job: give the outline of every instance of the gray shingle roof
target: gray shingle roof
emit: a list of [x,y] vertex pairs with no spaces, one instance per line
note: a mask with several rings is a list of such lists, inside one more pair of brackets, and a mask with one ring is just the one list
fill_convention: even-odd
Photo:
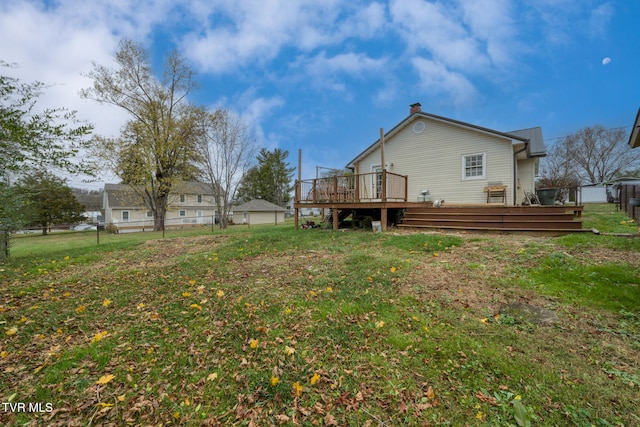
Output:
[[250,201],[235,207],[233,209],[234,212],[244,212],[242,211],[251,212],[261,211],[266,212],[272,212],[276,211],[285,212],[288,210],[287,209],[267,201],[263,199],[254,199]]
[[537,157],[546,156],[546,150],[543,137],[542,135],[542,131],[540,127],[531,128],[508,132],[508,134],[516,136],[527,139],[529,143],[527,147],[527,153],[529,157]]

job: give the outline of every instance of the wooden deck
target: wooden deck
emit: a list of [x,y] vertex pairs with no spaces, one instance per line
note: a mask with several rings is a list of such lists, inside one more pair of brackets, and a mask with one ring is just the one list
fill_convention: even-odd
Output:
[[380,222],[383,230],[390,226],[406,228],[419,228],[524,232],[546,232],[567,233],[583,231],[581,219],[582,206],[540,206],[507,206],[503,203],[445,205],[435,208],[431,202],[409,202],[407,196],[407,177],[383,171],[376,173],[331,177],[296,182],[294,204],[296,229],[298,228],[299,208],[319,208],[332,210],[333,228],[338,229],[342,219],[352,213],[354,217],[365,216]]
[[528,231],[576,232],[583,231],[581,219],[582,206],[513,206],[477,205],[473,206],[457,205],[437,208],[429,207],[409,207],[405,210],[402,222],[397,227],[473,230],[514,231]]

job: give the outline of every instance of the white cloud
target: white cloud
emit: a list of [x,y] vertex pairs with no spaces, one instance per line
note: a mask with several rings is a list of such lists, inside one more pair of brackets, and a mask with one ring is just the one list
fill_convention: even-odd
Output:
[[599,37],[606,33],[609,24],[614,14],[614,9],[611,3],[604,3],[595,9],[591,11],[589,22],[590,35],[594,38]]
[[509,0],[470,0],[461,2],[464,18],[470,29],[471,35],[480,42],[481,49],[488,57],[492,64],[501,65],[511,63],[517,49],[522,49],[521,45],[517,41],[517,28],[512,17],[513,9]]
[[487,69],[490,64],[489,58],[482,52],[479,40],[475,39],[459,18],[461,12],[453,7],[446,7],[439,3],[433,3],[416,0],[393,0],[390,5],[390,10],[393,21],[411,52],[419,54],[426,53],[434,59],[448,68],[467,71],[472,73]]
[[186,35],[181,43],[181,49],[205,70],[216,73],[231,71],[245,65],[266,62],[276,57],[284,47],[293,46],[303,50],[309,50],[325,44],[335,39],[332,28],[340,11],[337,0],[319,2],[315,1],[301,1],[291,2],[287,0],[236,0],[219,2],[207,9],[199,2],[198,10],[206,15],[205,27]]
[[452,100],[453,105],[459,108],[471,105],[477,97],[477,92],[472,83],[461,73],[449,70],[442,63],[422,58],[414,58],[412,63],[419,75],[422,88],[428,95],[445,94]]

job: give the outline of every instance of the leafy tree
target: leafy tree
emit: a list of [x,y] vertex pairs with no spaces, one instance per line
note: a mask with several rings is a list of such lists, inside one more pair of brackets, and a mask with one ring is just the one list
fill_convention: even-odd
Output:
[[295,168],[289,167],[289,163],[285,161],[288,156],[288,151],[280,149],[275,149],[272,151],[262,148],[257,157],[258,165],[247,173],[243,179],[239,196],[243,200],[257,198],[261,198],[283,207],[290,199],[290,193],[293,189],[291,182]]
[[18,181],[16,188],[20,193],[25,195],[26,201],[25,206],[29,225],[41,227],[43,235],[47,235],[47,231],[50,225],[75,223],[87,219],[82,215],[86,208],[77,201],[70,187],[66,185],[64,180],[46,171],[35,171],[34,173],[28,174]]
[[154,215],[154,230],[162,230],[172,187],[179,181],[192,179],[198,172],[194,163],[200,159],[196,145],[200,130],[196,124],[204,113],[201,109],[187,104],[187,97],[194,88],[191,70],[181,56],[173,51],[167,58],[162,78],[158,80],[154,77],[147,53],[142,47],[129,40],[123,40],[116,55],[117,68],[113,69],[95,64],[88,76],[93,79],[93,87],[82,91],[82,97],[122,108],[130,114],[131,118],[116,139],[96,137],[94,154],[101,159],[102,166],[108,168],[145,201],[146,206]]
[[[22,83],[16,78],[0,75],[0,179],[6,180],[8,173],[21,171],[26,167],[52,167],[74,173],[92,173],[92,167],[82,159],[82,150],[89,147],[88,135],[92,132],[92,125],[80,123],[76,118],[76,112],[60,108],[49,108],[37,113],[37,100],[46,86],[42,83]],[[5,62],[0,61],[0,66],[9,67]]]
[[[23,83],[18,79],[0,74],[0,248],[0,257],[7,257],[9,253],[9,238],[11,230],[22,228],[26,223],[24,204],[27,200],[11,183],[12,178],[19,176],[22,171],[30,167],[41,168],[53,168],[72,173],[83,173],[91,175],[93,171],[91,165],[82,159],[83,150],[89,147],[88,137],[92,131],[92,125],[80,122],[76,117],[76,112],[61,108],[50,108],[38,111],[37,104],[38,98],[46,87],[42,82]],[[10,65],[0,60],[0,67],[9,67]]]
[[246,125],[242,120],[225,110],[219,110],[214,113],[206,113],[201,116],[200,129],[201,129],[199,147],[202,165],[201,172],[204,180],[210,184],[212,192],[216,195],[217,210],[220,214],[219,228],[226,228],[228,223],[228,215],[242,177],[250,166],[255,152],[255,142],[249,133]]
[[26,212],[26,208],[27,202],[24,194],[19,191],[17,187],[0,181],[0,259],[8,258],[10,253],[9,251],[10,243],[11,230],[16,230],[24,228],[28,222]]

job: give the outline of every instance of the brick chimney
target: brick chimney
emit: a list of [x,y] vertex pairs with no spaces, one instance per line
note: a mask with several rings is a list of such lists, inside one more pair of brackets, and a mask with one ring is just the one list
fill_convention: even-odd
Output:
[[410,105],[410,115],[411,115],[417,112],[421,112],[421,104],[419,103],[415,103]]

